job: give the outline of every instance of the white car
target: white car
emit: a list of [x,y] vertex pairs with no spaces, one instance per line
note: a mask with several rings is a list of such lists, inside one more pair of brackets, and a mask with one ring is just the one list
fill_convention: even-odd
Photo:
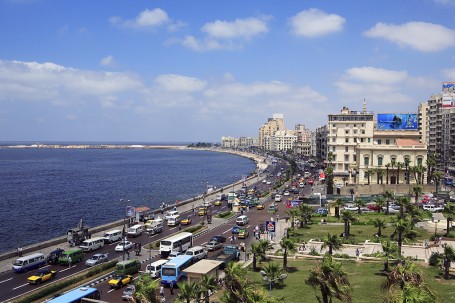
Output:
[[133,243],[130,241],[122,241],[115,247],[115,251],[118,252],[122,252],[131,249],[133,247]]
[[423,210],[428,210],[432,212],[441,212],[445,209],[442,207],[440,207],[435,205],[429,204],[430,205],[425,205],[423,206]]
[[176,210],[172,210],[174,211],[168,211],[165,215],[164,219],[167,220],[172,217],[176,217],[174,216],[179,215],[179,212]]
[[353,205],[346,205],[344,208],[344,210],[351,211],[358,211],[358,207]]
[[285,191],[283,195],[285,196],[289,196],[290,194],[290,192],[289,191]]
[[[399,210],[395,209],[391,207],[389,207],[389,211],[388,212],[393,214],[394,213],[399,213]],[[383,212],[386,212],[387,208],[388,207],[385,207],[381,208],[385,211]]]
[[266,184],[269,185],[271,184],[271,181],[267,181]]
[[86,261],[85,265],[91,267],[91,266],[95,266],[104,262],[107,262],[108,260],[108,254],[96,254],[91,257],[91,258]]

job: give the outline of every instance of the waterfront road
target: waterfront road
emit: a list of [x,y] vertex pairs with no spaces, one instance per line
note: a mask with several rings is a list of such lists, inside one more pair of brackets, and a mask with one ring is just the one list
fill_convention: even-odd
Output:
[[[109,260],[116,259],[123,260],[123,253],[115,253],[115,244],[106,245],[102,248],[94,252],[85,254],[83,261],[75,264],[70,268],[57,265],[46,265],[46,268],[59,271],[54,281],[35,286],[27,284],[27,279],[34,272],[18,274],[11,271],[12,263],[16,258],[11,258],[0,263],[0,302],[8,302],[25,295],[38,288],[45,287],[51,283],[58,283],[59,280],[76,274],[86,270],[85,261],[96,253],[109,253]],[[227,235],[226,238],[230,236],[230,230],[235,223],[235,217],[231,221],[214,217],[212,223],[208,225],[209,227],[208,231],[195,239],[194,244],[199,245],[205,244],[211,237],[218,234]],[[252,229],[261,222],[271,219],[266,210],[257,210],[253,207],[249,212],[245,212],[250,218],[250,223],[248,227],[250,233],[250,237],[245,242],[248,248],[253,238],[253,234]],[[165,226],[164,231],[157,235],[150,237],[144,234],[136,238],[128,239],[136,243],[141,243],[143,246],[147,244],[161,239],[179,231],[178,227],[169,227]],[[97,284],[94,286],[103,291],[103,299],[109,302],[120,302],[122,290],[114,290],[108,289],[107,280]],[[247,183],[248,187],[257,186],[261,190],[270,189],[271,185],[264,184],[261,182],[265,177],[269,180],[277,178],[264,174],[260,176],[250,179]],[[200,199],[192,203],[177,205],[177,209],[182,213],[184,217],[192,213],[192,208],[202,204],[204,200]],[[142,249],[141,255],[137,257],[143,264],[142,271],[150,261],[150,256],[154,260],[158,257],[156,251],[150,251]],[[221,206],[212,206],[210,212],[214,215],[227,210],[226,202]],[[270,165],[268,174],[275,175],[281,169],[281,165]],[[205,217],[193,216],[193,220],[192,225],[198,224]],[[53,246],[42,249],[41,252],[46,255],[57,247]],[[280,204],[279,213],[282,219],[285,215],[285,206]],[[64,249],[69,249],[69,245],[65,243],[58,246]],[[239,189],[242,185],[237,185],[229,188],[234,190]],[[214,200],[215,195],[205,197],[207,200]],[[271,203],[271,199],[267,197],[266,208]],[[104,231],[100,233],[92,235],[93,237],[102,235]],[[135,257],[132,252],[131,257]]]

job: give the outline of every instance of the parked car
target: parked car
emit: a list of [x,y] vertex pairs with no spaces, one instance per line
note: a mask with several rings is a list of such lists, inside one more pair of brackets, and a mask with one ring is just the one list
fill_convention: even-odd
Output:
[[205,245],[208,251],[214,251],[222,247],[222,244],[220,242],[216,241],[210,241]]
[[122,252],[128,250],[132,248],[134,244],[130,241],[122,241],[115,247],[115,251],[118,252]]
[[220,235],[216,235],[212,237],[210,241],[216,241],[220,243],[224,243],[226,240],[226,238],[224,236]]
[[283,194],[285,196],[289,196],[290,194],[290,192],[286,190]]
[[351,211],[358,211],[358,207],[353,205],[346,205],[345,207],[344,205],[344,210]]
[[132,276],[130,275],[121,274],[117,274],[113,276],[113,277],[108,283],[111,288],[120,288],[128,284],[132,281]]
[[[395,213],[399,213],[399,210],[389,207],[388,212],[392,214]],[[387,211],[387,207],[385,207],[381,208],[384,210],[385,213]]]
[[268,212],[273,213],[274,213],[278,210],[278,206],[274,204],[271,204],[268,208]]
[[316,211],[317,214],[322,215],[327,215],[328,213],[328,209],[324,208],[318,208]]
[[128,285],[126,289],[123,292],[122,296],[122,300],[127,300],[127,301],[133,298],[135,291],[136,291],[135,286],[134,284],[130,284],[132,285]]
[[375,204],[369,204],[368,203],[367,208],[373,211],[377,211],[381,209],[382,208]]
[[427,205],[423,205],[423,210],[427,210],[431,212],[441,212],[445,209],[443,207],[437,206],[433,204],[429,204]]
[[41,284],[41,283],[52,279],[56,276],[57,272],[58,271],[47,269],[49,268],[43,268],[45,269],[41,269],[36,273],[32,276],[27,279],[29,284]]
[[108,254],[96,254],[94,255],[86,261],[85,265],[91,267],[91,266],[95,266],[104,262],[107,262],[108,260]]

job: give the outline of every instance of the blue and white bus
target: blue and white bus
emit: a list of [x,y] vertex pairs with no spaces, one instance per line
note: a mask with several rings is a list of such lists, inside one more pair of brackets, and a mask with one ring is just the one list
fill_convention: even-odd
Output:
[[161,282],[164,286],[168,286],[172,283],[174,287],[177,282],[186,281],[187,279],[187,274],[185,269],[193,264],[193,257],[190,255],[181,255],[171,259],[171,260],[162,266],[161,271]]
[[50,300],[51,301],[47,301],[47,303],[77,303],[81,302],[82,299],[87,298],[97,300],[101,299],[100,298],[100,292],[99,290],[95,288],[85,287],[82,287],[75,289],[55,298]]
[[164,239],[160,241],[160,250],[161,258],[167,258],[169,255],[171,251],[175,251],[184,252],[189,248],[192,247],[193,241],[193,234],[188,232],[182,232],[165,239]]

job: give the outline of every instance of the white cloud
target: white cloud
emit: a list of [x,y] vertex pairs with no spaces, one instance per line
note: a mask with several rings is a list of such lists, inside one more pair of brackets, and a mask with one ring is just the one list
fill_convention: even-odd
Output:
[[419,22],[411,22],[400,25],[382,23],[377,23],[374,27],[363,33],[366,37],[375,38],[382,38],[397,44],[401,47],[409,47],[424,52],[434,52],[444,50],[455,45],[455,31],[441,25],[431,23]]
[[206,33],[210,36],[219,39],[250,39],[255,36],[269,32],[266,20],[268,18],[252,18],[241,19],[237,19],[233,21],[227,21],[217,20],[211,23],[207,23],[202,27],[202,31]]
[[345,18],[335,14],[328,14],[318,9],[310,8],[312,9],[305,10],[290,18],[290,24],[292,33],[297,36],[312,37],[316,37],[342,31],[345,22]]
[[161,87],[168,91],[175,92],[195,92],[203,90],[206,85],[206,82],[202,80],[196,78],[184,76],[173,74],[169,74],[165,75],[161,75],[156,78],[155,81],[156,84]]
[[206,38],[203,40],[199,40],[193,36],[187,36],[181,41],[179,41],[183,46],[198,52],[202,52],[216,50],[230,50],[241,49],[242,45],[237,43],[237,44],[232,41],[219,41],[215,39],[210,38]]
[[111,55],[109,55],[105,57],[100,60],[100,64],[103,66],[112,66],[114,63],[114,57]]
[[448,81],[455,81],[455,68],[450,68],[452,69],[445,69],[442,71],[446,79],[447,77]]
[[168,16],[167,12],[160,8],[156,8],[152,10],[146,9],[142,11],[133,19],[124,20],[122,17],[117,16],[113,16],[109,18],[109,22],[114,25],[127,28],[140,29],[155,29],[166,25],[169,31],[175,31],[187,25],[180,21],[174,21]]
[[379,68],[369,67],[359,67],[357,68],[351,68],[346,71],[346,76],[353,80],[357,80],[361,82],[378,83],[398,83],[403,81],[407,79],[408,75],[406,71],[397,71],[387,70]]

